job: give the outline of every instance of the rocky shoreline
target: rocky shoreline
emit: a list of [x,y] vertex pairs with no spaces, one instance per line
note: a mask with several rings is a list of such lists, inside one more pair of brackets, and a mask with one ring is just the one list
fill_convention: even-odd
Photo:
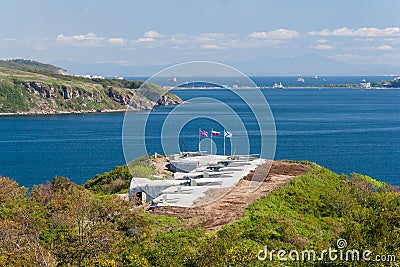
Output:
[[54,115],[73,114],[85,114],[104,113],[122,113],[127,111],[127,109],[120,109],[112,110],[108,109],[106,110],[90,110],[70,111],[58,111],[54,112],[46,111],[32,111],[8,113],[0,113],[0,116],[15,116],[22,115],[20,116],[27,115]]
[[[98,114],[103,113],[101,114],[108,113],[124,113],[128,111],[133,112],[137,111],[138,112],[142,111],[151,110],[150,108],[135,108],[131,106],[127,106],[127,108],[115,109],[93,110],[87,110],[65,111],[56,111],[42,110],[26,111],[14,112],[10,113],[4,112],[0,112],[0,116],[14,116],[37,115],[55,115],[76,114]],[[159,103],[159,102],[154,106],[163,106],[183,104],[188,104],[188,102],[186,101],[178,101],[174,102],[167,102]]]

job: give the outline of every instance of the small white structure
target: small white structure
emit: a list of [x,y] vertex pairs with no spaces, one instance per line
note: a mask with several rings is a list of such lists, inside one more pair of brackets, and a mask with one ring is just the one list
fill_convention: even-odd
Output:
[[135,201],[139,204],[143,204],[154,199],[155,196],[157,196],[165,189],[175,185],[181,185],[187,181],[181,180],[152,180],[145,178],[138,178],[134,177],[131,181],[129,191],[129,195],[134,198]]
[[371,83],[366,81],[365,79],[362,79],[360,83],[361,88],[365,88],[367,89],[371,88]]

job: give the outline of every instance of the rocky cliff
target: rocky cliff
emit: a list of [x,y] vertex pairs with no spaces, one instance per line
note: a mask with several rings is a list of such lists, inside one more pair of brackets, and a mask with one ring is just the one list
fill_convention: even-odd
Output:
[[170,93],[167,93],[158,86],[153,84],[143,84],[143,82],[137,81],[95,80],[69,76],[52,74],[47,75],[18,70],[12,70],[0,67],[0,113],[16,113],[39,114],[74,112],[122,111],[129,107],[136,110],[145,110],[150,109],[157,105],[173,105],[183,103],[180,98]]

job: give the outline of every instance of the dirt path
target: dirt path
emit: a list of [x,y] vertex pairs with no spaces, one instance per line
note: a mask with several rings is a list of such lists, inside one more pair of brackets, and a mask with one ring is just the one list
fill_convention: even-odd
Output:
[[225,225],[236,220],[242,216],[246,207],[263,196],[285,184],[294,178],[306,172],[307,168],[305,165],[294,163],[278,161],[274,161],[268,176],[258,189],[252,192],[249,191],[250,179],[254,176],[265,176],[265,172],[269,169],[268,163],[259,166],[255,172],[243,179],[224,196],[219,200],[210,204],[191,208],[175,207],[161,207],[148,212],[156,214],[160,214],[184,218],[192,218],[191,223],[194,226],[200,226],[208,230],[220,229]]

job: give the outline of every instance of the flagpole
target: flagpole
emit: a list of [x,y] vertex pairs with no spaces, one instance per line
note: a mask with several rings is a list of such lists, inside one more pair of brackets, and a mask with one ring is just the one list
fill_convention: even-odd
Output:
[[198,150],[200,153],[200,138],[201,128],[199,128],[198,139]]
[[213,129],[211,129],[211,134],[210,145],[210,153],[212,156],[212,138],[213,134],[212,133],[213,133]]
[[232,136],[230,139],[231,153],[230,151],[231,157],[233,155],[232,148],[233,150],[232,145]]
[[226,146],[225,133],[226,130],[224,128],[224,134],[223,132],[224,138],[224,157],[226,154]]

